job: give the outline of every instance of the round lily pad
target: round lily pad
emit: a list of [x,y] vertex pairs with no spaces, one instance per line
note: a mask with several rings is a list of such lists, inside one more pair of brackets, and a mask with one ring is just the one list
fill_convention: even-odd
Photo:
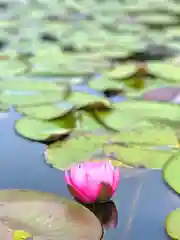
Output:
[[55,168],[63,170],[68,169],[73,165],[79,162],[87,161],[96,153],[100,150],[101,150],[103,146],[107,141],[109,137],[110,136],[104,135],[99,135],[87,133],[80,133],[78,137],[78,135],[65,140],[66,141],[57,141],[56,143],[50,144],[45,152],[45,156],[46,162],[51,164]]
[[128,77],[130,77],[134,74],[136,73],[136,66],[137,65],[129,63],[131,64],[122,64],[114,69],[108,72],[103,73],[109,78],[116,79],[130,78]]
[[76,130],[90,131],[94,131],[99,130],[97,131],[101,130],[99,129],[104,130],[104,126],[100,123],[97,120],[94,116],[93,112],[89,112],[81,110],[76,112]]
[[68,115],[63,118],[47,121],[39,120],[27,117],[25,117],[21,119],[16,121],[15,128],[18,133],[24,137],[32,140],[41,141],[52,141],[57,139],[57,141],[60,137],[70,133],[75,126],[75,122],[74,118],[70,115]]
[[142,15],[138,16],[136,20],[141,23],[149,25],[172,25],[177,22],[177,19],[174,17],[167,14],[148,14],[144,15],[140,14]]
[[33,105],[53,103],[63,100],[67,93],[68,89],[67,85],[64,84],[58,85],[57,84],[44,81],[28,80],[14,80],[12,81],[8,80],[6,81],[2,81],[0,84],[0,101],[3,103],[11,105],[20,106]]
[[165,125],[161,124],[155,124],[151,126],[137,127],[136,128],[136,124],[134,128],[135,129],[125,130],[112,136],[111,141],[118,142],[123,142],[129,144],[135,144],[153,146],[178,146],[178,139],[176,135],[176,132],[171,128]]
[[92,79],[92,80],[88,82],[88,86],[93,89],[101,91],[113,91],[122,92],[123,90],[123,83],[120,83],[116,81],[114,81],[102,76],[102,77],[96,79]]
[[10,59],[8,60],[1,60],[0,71],[0,76],[3,77],[9,77],[13,76],[17,74],[21,74],[25,71],[26,67],[23,63],[15,59]]
[[140,120],[139,116],[133,116],[130,111],[127,112],[122,114],[121,111],[116,110],[112,109],[114,110],[106,111],[95,111],[95,115],[98,120],[106,127],[117,131],[122,130],[123,127],[127,127],[131,126],[136,122]]
[[137,118],[146,120],[150,120],[154,119],[159,120],[164,120],[179,121],[180,117],[180,109],[178,105],[176,104],[172,104],[164,102],[157,102],[138,100],[130,100],[118,103],[114,103],[113,106],[116,110],[117,108],[119,112],[123,118],[123,115],[127,115],[129,114],[132,118],[137,119]]
[[170,237],[174,240],[180,240],[180,230],[179,226],[180,220],[180,208],[177,208],[177,209],[170,213],[167,217],[165,223],[167,232]]
[[143,148],[138,146],[134,147],[123,146],[119,144],[109,144],[111,145],[106,145],[104,148],[104,153],[109,157],[113,156],[116,159],[120,161],[125,164],[137,167],[142,167],[154,169],[161,169],[166,162],[172,155],[173,153],[169,151],[165,151],[149,149]]
[[95,108],[109,108],[111,107],[111,103],[106,98],[102,96],[98,96],[90,94],[83,92],[72,92],[67,99],[68,102],[72,104],[78,109],[84,108],[86,107]]
[[58,85],[57,84],[50,81],[36,80],[37,79],[20,78],[19,80],[19,77],[17,81],[17,79],[9,80],[1,80],[0,85],[0,89],[19,91],[43,91],[47,92],[52,91],[60,91],[62,90],[62,86]]
[[180,162],[180,154],[176,154],[170,159],[169,160],[165,165],[163,169],[163,173],[164,179],[169,186],[175,191],[179,194],[180,194]]
[[[59,238],[66,240],[72,239],[76,240],[98,240],[102,238],[103,232],[102,228],[100,223],[93,213],[83,206],[78,203],[59,196],[54,195],[49,193],[32,191],[22,190],[2,190],[0,193],[0,225],[2,222],[6,229],[7,233],[10,230],[9,238],[5,239],[15,240],[12,237],[15,232],[20,230],[28,233],[38,240],[49,240],[47,239],[59,240]],[[1,230],[1,224],[0,227]]]
[[149,73],[154,75],[155,76],[159,77],[163,79],[166,79],[166,81],[174,83],[173,82],[179,83],[180,75],[180,70],[179,66],[170,62],[166,62],[154,61],[155,62],[148,63],[148,69]]
[[22,230],[16,230],[18,231],[13,231],[12,236],[13,236],[13,240],[22,240],[20,239],[25,240],[27,239],[28,240],[30,239],[31,240],[32,239],[33,240],[33,236],[29,233]]
[[26,108],[21,107],[17,108],[18,112],[22,113],[26,115],[37,119],[48,120],[64,116],[65,115],[70,112],[73,108],[73,105],[67,102],[66,102],[60,101],[62,102],[52,104],[42,105],[35,107],[37,106],[31,107],[26,107]]

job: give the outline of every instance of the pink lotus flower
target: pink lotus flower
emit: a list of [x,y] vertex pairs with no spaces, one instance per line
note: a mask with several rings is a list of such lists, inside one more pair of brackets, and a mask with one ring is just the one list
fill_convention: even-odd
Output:
[[73,197],[82,202],[86,203],[101,202],[109,200],[115,192],[119,182],[120,176],[120,169],[112,165],[111,161],[93,161],[80,164],[73,167],[68,171],[65,172],[65,179],[67,183],[69,191]]

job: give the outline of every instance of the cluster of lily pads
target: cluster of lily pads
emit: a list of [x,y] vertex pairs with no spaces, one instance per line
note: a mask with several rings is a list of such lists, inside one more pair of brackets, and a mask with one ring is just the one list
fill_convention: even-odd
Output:
[[[4,110],[12,106],[24,116],[15,122],[15,129],[18,134],[30,140],[46,143],[45,156],[46,162],[53,167],[62,170],[70,168],[73,164],[92,159],[98,154],[104,157],[113,159],[124,167],[141,167],[153,169],[162,169],[164,180],[176,193],[180,195],[180,178],[179,174],[180,164],[179,139],[180,105],[164,101],[148,101],[157,100],[157,96],[148,100],[148,94],[158,89],[157,95],[167,89],[174,89],[176,94],[171,96],[168,100],[172,100],[178,92],[180,73],[178,54],[180,47],[179,41],[180,5],[171,1],[156,2],[150,1],[139,1],[139,4],[102,1],[78,1],[78,3],[71,1],[55,1],[50,8],[47,2],[36,1],[32,4],[28,3],[19,9],[26,14],[20,18],[16,10],[8,10],[7,17],[1,23],[5,33],[2,40],[0,58],[0,107]],[[180,219],[180,210],[178,209],[167,217],[166,226],[169,236],[173,239],[180,239],[179,225]],[[118,99],[123,96],[126,101],[114,100],[114,96]],[[77,240],[81,238],[77,234]],[[95,235],[93,239],[99,239]],[[99,237],[101,233],[97,231]]]

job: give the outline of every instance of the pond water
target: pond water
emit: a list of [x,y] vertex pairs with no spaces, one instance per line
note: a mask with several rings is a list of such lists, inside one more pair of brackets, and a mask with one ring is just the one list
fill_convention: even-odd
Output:
[[[6,1],[0,5],[2,16],[3,35],[0,40],[1,58],[9,59],[11,65],[5,63],[1,68],[1,79],[7,80],[5,76],[11,76],[11,69],[13,78],[20,68],[24,69],[25,60],[32,61],[32,77],[22,72],[23,77],[31,79],[48,81],[55,80],[61,81],[59,74],[55,77],[49,75],[56,75],[57,70],[68,75],[76,72],[81,75],[91,75],[93,69],[94,78],[104,76],[104,82],[108,87],[104,89],[95,85],[93,90],[87,87],[88,78],[83,81],[79,79],[67,79],[73,91],[85,92],[100,96],[110,88],[115,89],[118,94],[110,97],[112,103],[126,101],[131,95],[131,87],[135,89],[135,94],[137,98],[137,89],[148,88],[157,88],[167,84],[179,84],[180,71],[172,67],[171,61],[175,63],[180,61],[170,59],[180,52],[179,29],[180,10],[173,1],[158,1],[151,0],[138,2],[130,1],[122,1],[124,5],[124,11],[119,0],[112,4],[108,2],[106,6],[102,6],[104,1],[85,1],[81,1],[82,9],[75,2],[57,1],[36,0],[24,1]],[[180,197],[169,189],[163,180],[161,171],[149,170],[143,170],[121,169],[121,180],[113,200],[118,211],[118,224],[116,228],[105,230],[104,240],[169,240],[165,228],[165,219],[170,212],[180,206]],[[14,122],[22,116],[13,109],[9,110],[7,118],[0,118],[0,133],[2,138],[0,148],[1,155],[0,170],[0,190],[7,189],[25,189],[49,192],[72,199],[64,180],[64,172],[51,167],[45,163],[44,154],[45,144],[30,141],[17,134],[14,129]],[[173,95],[170,99],[169,94],[161,92],[152,97],[152,93],[143,97],[148,100],[172,100],[179,102],[179,97]],[[168,65],[158,66],[154,70],[150,60],[163,60],[168,57],[170,61]],[[135,68],[134,72],[125,65],[132,60]],[[126,97],[120,95],[122,88],[121,81],[125,82],[123,88]],[[92,53],[98,53],[96,58],[85,58]],[[85,54],[84,59],[78,60],[79,53]],[[110,71],[117,68],[118,72],[114,76]],[[118,88],[115,82],[116,78],[120,80]],[[26,92],[14,91],[21,96]],[[173,121],[179,119],[175,112]],[[21,53],[14,58],[14,51]],[[89,10],[93,5],[95,13]],[[106,60],[112,68],[105,65]],[[13,91],[5,92],[12,95]],[[72,47],[75,51],[67,50]],[[171,2],[171,11],[168,6]],[[144,64],[138,65],[139,61]],[[99,51],[101,56],[99,61]],[[29,95],[33,93],[29,91]],[[71,62],[70,55],[73,61]]]
[[[180,205],[180,199],[165,186],[161,178],[161,171],[146,171],[144,173],[128,175],[126,171],[122,171],[122,178],[115,197],[113,199],[118,210],[118,224],[116,229],[107,230],[104,240],[117,240],[121,239],[126,240],[136,240],[143,239],[150,240],[155,239],[162,240],[169,239],[164,229],[164,221],[166,216],[173,210]],[[46,147],[42,144],[33,142],[24,139],[16,134],[13,127],[15,120],[19,118],[20,115],[13,110],[11,110],[8,117],[0,120],[0,131],[2,139],[0,149],[1,153],[0,176],[0,189],[16,189],[16,188],[36,190],[50,192],[71,198],[66,187],[64,180],[63,172],[52,168],[44,163],[43,150]]]

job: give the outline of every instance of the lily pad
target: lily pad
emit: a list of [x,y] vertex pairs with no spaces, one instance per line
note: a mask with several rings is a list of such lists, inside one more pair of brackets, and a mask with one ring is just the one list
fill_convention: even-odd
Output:
[[69,138],[64,141],[59,141],[48,146],[48,147],[45,153],[46,162],[51,164],[55,168],[63,170],[68,169],[73,165],[79,162],[87,161],[90,160],[93,154],[98,152],[103,146],[106,142],[108,140],[109,136],[105,135],[99,135],[87,133],[80,133],[79,136]]
[[179,226],[180,220],[180,208],[177,208],[177,209],[170,213],[167,217],[165,223],[167,232],[170,237],[174,240],[180,240],[180,230]]
[[118,142],[123,142],[129,144],[133,144],[155,146],[174,146],[178,146],[178,139],[174,130],[167,126],[162,124],[157,124],[150,127],[139,127],[132,129],[128,131],[122,131],[111,138],[111,141]]
[[24,107],[17,108],[18,112],[22,113],[33,118],[45,120],[55,119],[56,118],[61,117],[65,115],[71,111],[72,111],[73,107],[73,105],[66,102],[60,101],[62,102],[51,104],[44,105],[31,107],[22,108]]
[[102,96],[98,96],[90,94],[83,92],[72,92],[68,98],[67,99],[68,102],[72,104],[78,109],[84,108],[87,107],[106,108],[110,108],[111,107],[111,103],[106,98]]
[[[103,232],[101,225],[97,218],[86,208],[74,201],[69,200],[65,198],[48,193],[32,191],[22,190],[2,190],[0,193],[0,222],[9,229],[14,232],[18,230],[22,230],[30,234],[38,240],[46,240],[50,239],[57,240],[61,238],[65,240],[73,239],[84,240],[84,239],[91,240],[98,240],[102,238]],[[13,238],[7,238],[13,240]],[[93,229],[93,231],[89,229]]]
[[90,131],[94,131],[98,130],[99,132],[100,128],[102,130],[104,130],[104,129],[103,125],[99,123],[95,117],[94,118],[93,112],[89,112],[81,110],[75,113],[76,115],[76,130]]
[[151,63],[148,63],[148,69],[149,73],[154,75],[154,76],[166,79],[168,81],[173,83],[174,82],[179,83],[180,81],[180,69],[178,65],[170,63],[171,62],[165,62],[155,61]]
[[136,72],[136,65],[134,64],[128,63],[130,64],[122,64],[111,71],[104,73],[108,78],[117,79],[121,79],[128,78],[135,74]]
[[122,102],[113,104],[113,107],[118,110],[122,117],[125,115],[127,116],[129,114],[132,118],[136,120],[137,118],[147,120],[155,119],[161,121],[159,120],[164,119],[174,121],[179,121],[180,117],[180,106],[176,104],[163,102],[155,102],[139,100],[130,100]]
[[8,91],[2,91],[4,92],[0,93],[0,101],[3,103],[15,106],[29,106],[46,104],[55,103],[64,99],[64,93],[52,92],[42,92],[34,91],[30,92],[18,91],[12,91],[6,90]]
[[32,240],[31,239],[33,240],[33,236],[29,233],[22,230],[16,230],[18,231],[13,231],[12,236],[13,236],[13,240],[27,240],[25,239],[30,240],[28,239]]
[[165,14],[145,14],[147,15],[143,14],[145,15],[141,15],[137,17],[137,22],[138,22],[149,25],[164,25],[162,26],[169,25],[174,25],[172,24],[177,23],[177,19],[173,16],[172,16]]
[[93,89],[101,91],[113,91],[122,92],[123,87],[123,83],[119,83],[116,81],[110,80],[107,78],[102,76],[102,77],[96,79],[92,79],[92,80],[88,82],[88,86]]
[[57,140],[62,136],[69,134],[75,126],[75,120],[72,115],[68,115],[62,118],[49,121],[37,120],[32,118],[26,117],[16,121],[15,128],[18,133],[24,137],[32,140],[41,141],[48,141],[57,139]]
[[169,151],[165,151],[149,149],[144,149],[141,147],[126,147],[122,146],[119,144],[112,144],[110,145],[106,145],[104,148],[104,153],[109,157],[113,156],[116,159],[120,161],[125,164],[131,165],[137,167],[142,167],[154,169],[161,169],[166,162],[172,155],[173,153]]
[[180,173],[179,175],[180,167],[180,154],[175,154],[165,165],[163,169],[163,173],[164,179],[171,188],[179,194],[180,194]]
[[23,63],[15,59],[11,59],[9,60],[1,60],[0,71],[0,76],[3,77],[7,77],[14,76],[18,74],[22,74],[25,71],[26,67]]
[[55,103],[64,99],[68,91],[68,86],[64,84],[58,85],[57,84],[44,81],[39,81],[33,80],[29,81],[25,80],[19,80],[21,81],[15,80],[11,81],[7,80],[8,81],[2,81],[0,84],[0,101],[3,103],[11,105],[20,106],[25,106],[42,104]]
[[44,91],[48,92],[53,91],[58,91],[56,92],[62,91],[62,86],[59,86],[58,84],[48,81],[38,80],[34,79],[22,78],[19,79],[19,77],[17,81],[17,79],[7,80],[1,80],[0,83],[0,89],[5,90],[22,91]]
[[98,120],[105,126],[110,129],[118,131],[123,129],[121,128],[132,126],[134,123],[139,121],[140,120],[139,116],[134,117],[132,113],[131,115],[131,111],[127,111],[127,112],[122,114],[122,112],[117,110],[113,110],[115,109],[108,111],[95,111],[95,115]]

